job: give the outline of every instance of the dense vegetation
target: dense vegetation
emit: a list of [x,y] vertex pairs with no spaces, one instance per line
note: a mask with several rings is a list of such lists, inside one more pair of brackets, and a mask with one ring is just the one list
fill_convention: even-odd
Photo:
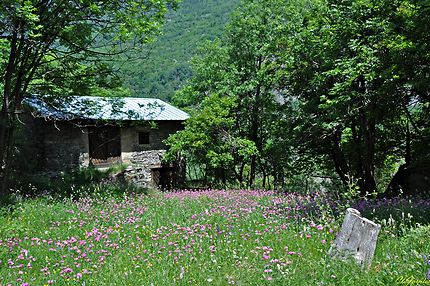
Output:
[[429,38],[430,8],[427,2],[403,0],[389,1],[383,0],[373,1],[339,0],[315,1],[245,0],[233,14],[222,37],[206,44],[200,55],[194,60],[194,75],[187,86],[175,95],[174,102],[179,106],[188,107],[193,116],[186,124],[185,130],[174,135],[168,141],[172,154],[182,153],[190,163],[199,166],[205,180],[214,184],[291,189],[295,176],[300,179],[314,175],[337,182],[345,188],[356,186],[362,195],[388,189],[413,193],[418,187],[409,185],[410,174],[429,175],[430,150],[429,107],[430,86],[429,81],[430,65]]
[[[139,82],[148,87],[146,80],[158,85],[151,87],[159,97],[169,98],[172,90],[178,88],[183,79],[192,74],[190,82],[173,97],[174,103],[189,110],[192,115],[184,130],[172,136],[166,143],[172,148],[166,159],[173,159],[179,154],[187,158],[188,164],[206,185],[290,189],[311,176],[333,183],[332,188],[357,189],[361,195],[389,189],[392,193],[423,191],[420,186],[411,186],[410,177],[418,175],[421,181],[429,175],[429,56],[429,7],[425,1],[400,0],[392,1],[380,0],[376,1],[334,0],[325,1],[297,0],[287,2],[278,0],[244,0],[230,17],[229,12],[237,3],[193,1],[183,3],[179,12],[168,14],[165,35],[145,50],[141,48],[154,39],[168,11],[177,1],[138,3],[130,0],[123,4],[85,1],[75,4],[38,1],[7,1],[1,11],[0,63],[3,73],[0,135],[1,187],[6,190],[10,163],[17,151],[14,133],[23,96],[36,92],[50,93],[54,98],[70,94],[117,95],[128,94],[104,59],[118,64],[118,56],[144,56],[149,64],[156,62],[157,69],[142,65],[145,75],[136,80],[124,75],[133,85]],[[193,61],[193,72],[186,67],[186,58],[197,42],[202,46]],[[128,61],[123,66],[123,75],[137,72]],[[227,18],[231,19],[222,34],[220,29]],[[178,59],[178,66],[168,64],[171,59]],[[176,48],[180,42],[186,43],[183,49]]]
[[423,223],[428,223],[430,208],[428,201],[424,201],[388,200],[360,203],[355,206],[384,225],[377,243],[376,255],[370,268],[364,271],[354,263],[337,261],[330,258],[327,253],[340,227],[341,220],[333,215],[332,209],[336,201],[329,200],[327,195],[304,196],[296,194],[283,195],[275,192],[242,190],[220,191],[183,192],[147,195],[133,195],[109,196],[103,188],[99,194],[75,200],[56,201],[48,198],[22,202],[16,205],[13,214],[0,214],[0,284],[5,285],[149,285],[304,285],[392,285],[400,279],[412,279],[423,281],[428,268],[426,255],[430,252],[428,241],[429,226],[420,226],[413,230],[409,228],[419,220]]
[[[54,98],[76,93],[97,95],[128,94],[106,60],[118,64],[118,55],[142,56],[142,46],[154,39],[169,11],[178,1],[4,0],[0,9],[0,59],[2,96],[0,118],[0,198],[9,187],[7,179],[12,172],[17,184],[11,195],[14,201],[0,208],[0,285],[11,285],[209,285],[304,285],[357,285],[428,284],[430,257],[429,233],[430,205],[429,198],[405,195],[428,195],[430,152],[430,48],[430,6],[426,0],[243,0],[232,15],[222,34],[219,29],[236,1],[185,1],[180,14],[169,14],[164,38],[152,47],[157,53],[144,50],[143,56],[154,59],[141,67],[158,66],[152,72],[144,71],[142,85],[135,83],[142,75],[129,61],[122,65],[127,84],[136,91],[168,98],[190,74],[190,80],[172,99],[175,104],[187,109],[192,115],[183,130],[171,136],[166,142],[170,147],[165,160],[175,159],[179,154],[186,158],[189,179],[198,179],[193,183],[226,188],[160,193],[126,185],[94,169],[59,176],[55,179],[22,174],[18,164],[10,168],[25,141],[15,142],[22,98],[33,92],[49,93]],[[346,207],[353,207],[382,225],[373,264],[364,269],[349,261],[337,261],[326,255],[340,227]],[[203,42],[190,72],[186,53],[193,53],[195,42]],[[369,199],[368,194],[387,191],[377,199]],[[182,40],[187,44],[182,54],[177,47]],[[109,171],[120,172],[126,166],[119,166]],[[192,32],[179,31],[187,26]]]
[[153,1],[142,0],[110,1],[86,1],[3,0],[0,9],[0,65],[2,97],[0,103],[0,201],[8,187],[7,183],[15,151],[15,128],[18,123],[22,100],[29,94],[42,93],[57,97],[73,94],[90,94],[105,93],[106,89],[110,89],[110,96],[116,92],[123,94],[120,87],[118,91],[118,80],[112,76],[111,69],[100,60],[120,55],[147,43],[158,33],[166,12],[177,5],[177,0]]
[[162,33],[155,42],[148,45],[142,50],[127,54],[116,66],[124,82],[124,86],[130,89],[132,96],[158,98],[169,101],[177,90],[183,86],[192,74],[190,59],[197,54],[198,46],[207,40],[211,40],[222,34],[224,25],[228,21],[230,13],[237,7],[239,0],[183,0],[176,11],[170,12],[166,17],[166,23],[163,27]]

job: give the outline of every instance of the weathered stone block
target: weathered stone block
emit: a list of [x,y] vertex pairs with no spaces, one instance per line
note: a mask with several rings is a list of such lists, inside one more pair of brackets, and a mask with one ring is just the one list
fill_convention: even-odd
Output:
[[370,265],[374,255],[378,236],[381,226],[368,219],[362,217],[359,211],[355,209],[348,208],[340,231],[333,246],[329,251],[329,255],[344,260],[352,258],[360,265],[364,267]]

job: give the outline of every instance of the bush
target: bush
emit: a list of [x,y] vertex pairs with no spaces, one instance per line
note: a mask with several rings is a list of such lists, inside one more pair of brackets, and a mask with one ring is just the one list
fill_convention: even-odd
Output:
[[27,198],[32,198],[40,196],[49,196],[56,199],[69,198],[78,199],[82,197],[96,195],[103,193],[107,195],[120,195],[124,193],[140,193],[148,191],[138,187],[133,184],[125,182],[121,175],[126,166],[124,165],[117,165],[106,170],[102,170],[92,167],[84,168],[80,170],[67,173],[61,173],[54,175],[45,173],[35,175],[25,174],[12,178],[12,198],[9,198],[8,204]]

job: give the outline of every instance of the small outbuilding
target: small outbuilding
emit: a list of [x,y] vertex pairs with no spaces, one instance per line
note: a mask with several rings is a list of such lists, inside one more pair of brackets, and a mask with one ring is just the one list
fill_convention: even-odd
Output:
[[145,98],[72,96],[65,98],[59,98],[43,96],[35,96],[26,99],[24,103],[31,115],[28,124],[30,131],[30,138],[34,142],[40,169],[51,172],[69,171],[90,166],[101,167],[109,167],[115,164],[123,163],[128,165],[126,175],[133,181],[142,187],[167,186],[174,180],[173,176],[178,174],[173,165],[166,165],[162,163],[162,158],[167,148],[163,141],[169,136],[182,128],[182,124],[190,115],[159,99]]

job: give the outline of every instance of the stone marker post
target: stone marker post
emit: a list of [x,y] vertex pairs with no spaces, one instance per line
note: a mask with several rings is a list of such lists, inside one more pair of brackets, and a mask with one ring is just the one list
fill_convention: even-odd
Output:
[[334,245],[330,248],[329,253],[332,257],[338,258],[344,260],[352,257],[359,265],[369,267],[373,258],[376,245],[377,239],[381,226],[368,219],[362,217],[359,211],[349,207],[346,211],[346,215],[343,222],[342,227],[335,241]]

